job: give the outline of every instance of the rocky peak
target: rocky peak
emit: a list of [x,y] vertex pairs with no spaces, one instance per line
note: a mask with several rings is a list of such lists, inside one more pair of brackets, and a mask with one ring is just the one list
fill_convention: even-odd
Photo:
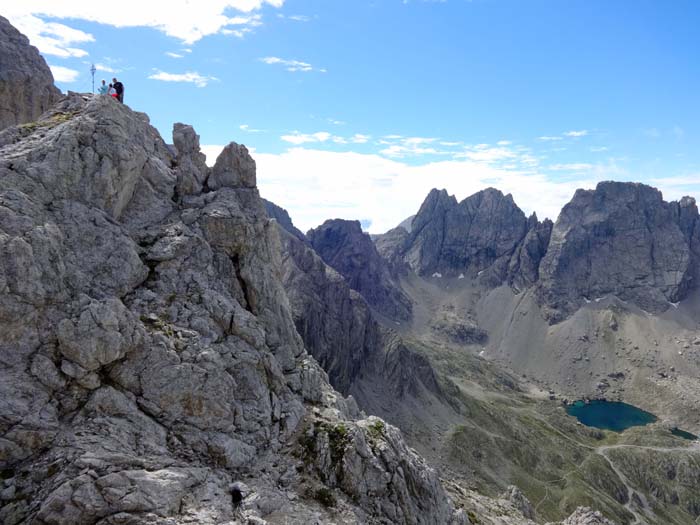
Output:
[[173,143],[176,151],[177,175],[177,183],[176,187],[178,196],[183,196],[193,194],[200,193],[207,178],[209,173],[209,169],[206,164],[206,156],[200,152],[200,140],[199,136],[191,126],[180,123],[175,123],[173,129]]
[[226,146],[217,158],[214,166],[207,182],[209,189],[214,190],[224,187],[239,188],[254,188],[256,185],[256,165],[254,160],[250,155],[246,147],[232,142]]
[[379,254],[375,245],[368,234],[362,231],[359,221],[351,221],[337,219],[328,221],[307,233],[308,240],[324,262],[344,276],[350,287],[360,293],[372,307],[387,317],[394,319],[409,319],[411,314],[411,302],[394,281],[387,265]]
[[422,275],[437,273],[456,276],[468,272],[477,273],[495,264],[495,272],[504,279],[509,259],[528,230],[528,221],[523,213],[514,203],[511,195],[504,195],[494,188],[487,188],[459,202],[444,191],[432,190],[421,207],[412,224],[412,228],[403,248],[405,260],[413,270]]
[[697,210],[688,199],[682,205],[664,202],[661,193],[652,187],[636,183],[600,182],[595,190],[577,190],[572,200],[563,209],[552,230],[549,246],[540,266],[540,293],[550,319],[557,320],[578,308],[584,301],[612,295],[652,312],[664,311],[671,303],[682,299],[690,285],[692,273],[691,254],[687,238],[690,227],[697,219]]
[[536,283],[539,279],[539,269],[541,261],[545,255],[549,245],[553,224],[551,220],[546,219],[542,222],[539,222],[535,213],[533,213],[528,220],[528,231],[524,238],[517,248],[510,261],[508,271],[510,283],[516,288],[522,288],[530,286]]
[[286,209],[283,208],[270,201],[263,199],[263,202],[266,210],[269,217],[275,219],[277,222],[284,230],[303,242],[307,241],[303,233],[295,227],[290,216]]
[[10,24],[6,18],[0,16],[0,130],[14,125],[33,122],[55,102],[60,98],[61,93],[54,85],[54,79],[48,66],[36,48],[30,45],[29,40]]

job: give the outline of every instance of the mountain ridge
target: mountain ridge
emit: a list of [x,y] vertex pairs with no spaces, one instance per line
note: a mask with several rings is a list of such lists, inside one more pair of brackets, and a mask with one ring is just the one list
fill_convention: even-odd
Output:
[[[554,520],[569,525],[612,523],[590,505],[623,524],[648,519],[670,525],[697,518],[699,486],[692,472],[698,456],[664,427],[681,416],[691,421],[700,393],[693,380],[693,295],[700,232],[694,198],[666,204],[651,191],[617,186],[580,194],[569,219],[556,223],[525,217],[510,197],[490,188],[459,204],[445,192],[434,192],[415,232],[399,228],[375,244],[351,221],[330,221],[307,237],[296,229],[285,211],[259,198],[256,163],[245,146],[230,142],[209,169],[192,126],[176,123],[168,146],[145,115],[108,98],[69,92],[35,120],[0,131],[0,459],[2,523],[130,525],[204,523],[370,523],[526,525]],[[537,296],[542,263],[556,228],[564,249],[572,230],[575,243],[608,238],[654,247],[651,257],[638,257],[643,282],[631,299],[689,297],[676,308],[653,317],[616,296],[587,303],[575,278],[554,325],[547,324]],[[518,376],[543,364],[556,388],[550,396],[587,389],[655,404],[663,420],[650,428],[618,436],[577,425],[535,380]],[[640,357],[656,341],[662,376],[655,380]],[[631,202],[644,216],[618,212],[610,203]],[[685,244],[688,250],[666,259],[656,249]],[[677,389],[685,389],[669,415],[663,406]],[[611,274],[601,271],[596,289],[610,288]],[[26,39],[9,39],[13,46],[28,46]],[[0,41],[9,32],[0,17]],[[382,294],[397,300],[387,310]],[[594,211],[598,222],[583,221]]]

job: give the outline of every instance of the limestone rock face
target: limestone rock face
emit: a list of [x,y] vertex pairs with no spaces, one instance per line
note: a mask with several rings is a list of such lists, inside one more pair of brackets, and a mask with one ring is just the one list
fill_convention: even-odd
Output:
[[295,227],[287,211],[283,208],[263,198],[264,205],[269,217],[275,219],[282,228],[289,233],[301,241],[306,243],[306,239],[303,233]]
[[53,75],[43,58],[35,47],[29,44],[29,40],[12,26],[6,18],[0,16],[0,130],[10,126],[34,121],[61,97],[60,90],[54,86]]
[[572,515],[558,525],[616,525],[615,523],[607,519],[598,511],[594,511],[586,507],[579,507]]
[[[386,424],[379,418],[371,417],[361,421],[351,429],[340,425],[317,420],[305,433],[306,453],[310,468],[318,473],[332,487],[339,487],[364,508],[371,509],[372,513],[383,517],[386,523],[465,525],[470,522],[463,512],[456,513],[447,508],[426,515],[426,509],[438,509],[440,499],[444,498],[444,490],[435,471],[428,467],[416,453],[405,445],[398,429]],[[387,471],[397,472],[395,476],[387,476]]]
[[649,311],[656,312],[665,310],[670,302],[678,302],[690,286],[692,278],[692,255],[688,240],[692,224],[697,220],[697,212],[688,201],[682,208],[676,203],[666,203],[658,190],[641,184],[602,182],[592,191],[578,190],[570,203],[565,206],[552,230],[549,246],[540,266],[540,293],[550,319],[556,320],[573,312],[585,301],[613,295]]
[[177,181],[176,188],[178,196],[181,196],[200,193],[205,182],[209,174],[209,169],[206,164],[206,160],[205,155],[200,152],[200,141],[199,137],[191,126],[180,123],[175,123],[173,129],[173,141],[176,152],[176,161],[177,165],[176,170]]
[[542,222],[538,221],[535,213],[528,220],[528,230],[526,236],[517,248],[510,261],[508,272],[511,283],[518,287],[526,287],[535,284],[539,279],[539,266],[547,251],[551,235],[553,224],[551,220],[546,219]]
[[349,286],[361,294],[369,304],[382,314],[392,319],[403,320],[410,318],[412,307],[409,299],[394,282],[388,267],[378,253],[376,248],[369,235],[363,232],[359,222],[336,219],[326,221],[323,225],[309,231],[306,236],[314,249],[326,263],[344,276]]
[[525,518],[532,520],[536,519],[536,514],[532,505],[519,488],[511,485],[500,498],[505,499],[512,503],[514,507],[520,511]]
[[224,148],[217,159],[207,182],[210,189],[215,190],[223,187],[240,188],[254,188],[256,185],[256,165],[254,160],[250,155],[246,147],[232,142]]
[[437,273],[448,276],[470,273],[475,274],[490,267],[495,279],[504,280],[510,259],[528,231],[528,221],[524,214],[514,203],[512,197],[492,188],[488,188],[471,196],[459,203],[444,191],[432,190],[424,202],[412,223],[412,228],[403,247],[405,260],[416,273],[427,276]]
[[[0,522],[11,524],[236,523],[236,514],[247,523],[264,523],[264,517],[276,512],[303,523],[328,522],[328,512],[307,496],[302,482],[317,470],[304,474],[296,455],[298,430],[308,423],[310,404],[327,419],[358,433],[357,408],[330,388],[327,375],[307,353],[294,324],[282,281],[278,225],[269,219],[255,185],[254,164],[243,147],[229,145],[208,177],[218,182],[207,189],[195,132],[186,126],[175,126],[175,157],[145,117],[107,97],[67,96],[34,126],[9,128],[0,133],[0,464],[4,480]],[[362,478],[355,476],[338,485],[339,515],[344,523],[367,522],[368,513],[381,512],[381,516],[408,516],[420,509],[419,523],[443,523],[456,512],[434,473],[416,455],[384,463],[372,448],[351,456],[355,473],[373,468],[377,479],[390,481],[378,498],[349,499],[360,492]],[[245,477],[249,489],[241,508],[235,510],[228,487]],[[405,445],[397,432],[391,445],[403,453]]]

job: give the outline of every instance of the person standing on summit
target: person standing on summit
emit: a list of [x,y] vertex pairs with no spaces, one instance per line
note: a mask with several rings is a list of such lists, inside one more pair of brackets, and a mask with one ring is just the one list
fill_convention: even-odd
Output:
[[124,86],[116,77],[114,78],[113,79],[113,86],[116,91],[119,102],[123,103],[124,93]]

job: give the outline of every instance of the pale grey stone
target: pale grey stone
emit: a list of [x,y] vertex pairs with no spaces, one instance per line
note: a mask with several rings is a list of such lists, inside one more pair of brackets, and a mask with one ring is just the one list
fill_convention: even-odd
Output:
[[256,185],[256,165],[245,146],[232,142],[223,149],[218,157],[207,182],[210,189],[218,189],[223,187],[236,188],[254,188]]
[[54,85],[54,80],[50,69],[36,48],[30,45],[27,38],[13,27],[6,18],[0,16],[0,130],[10,126],[34,121],[54,103],[60,98],[61,93]]

